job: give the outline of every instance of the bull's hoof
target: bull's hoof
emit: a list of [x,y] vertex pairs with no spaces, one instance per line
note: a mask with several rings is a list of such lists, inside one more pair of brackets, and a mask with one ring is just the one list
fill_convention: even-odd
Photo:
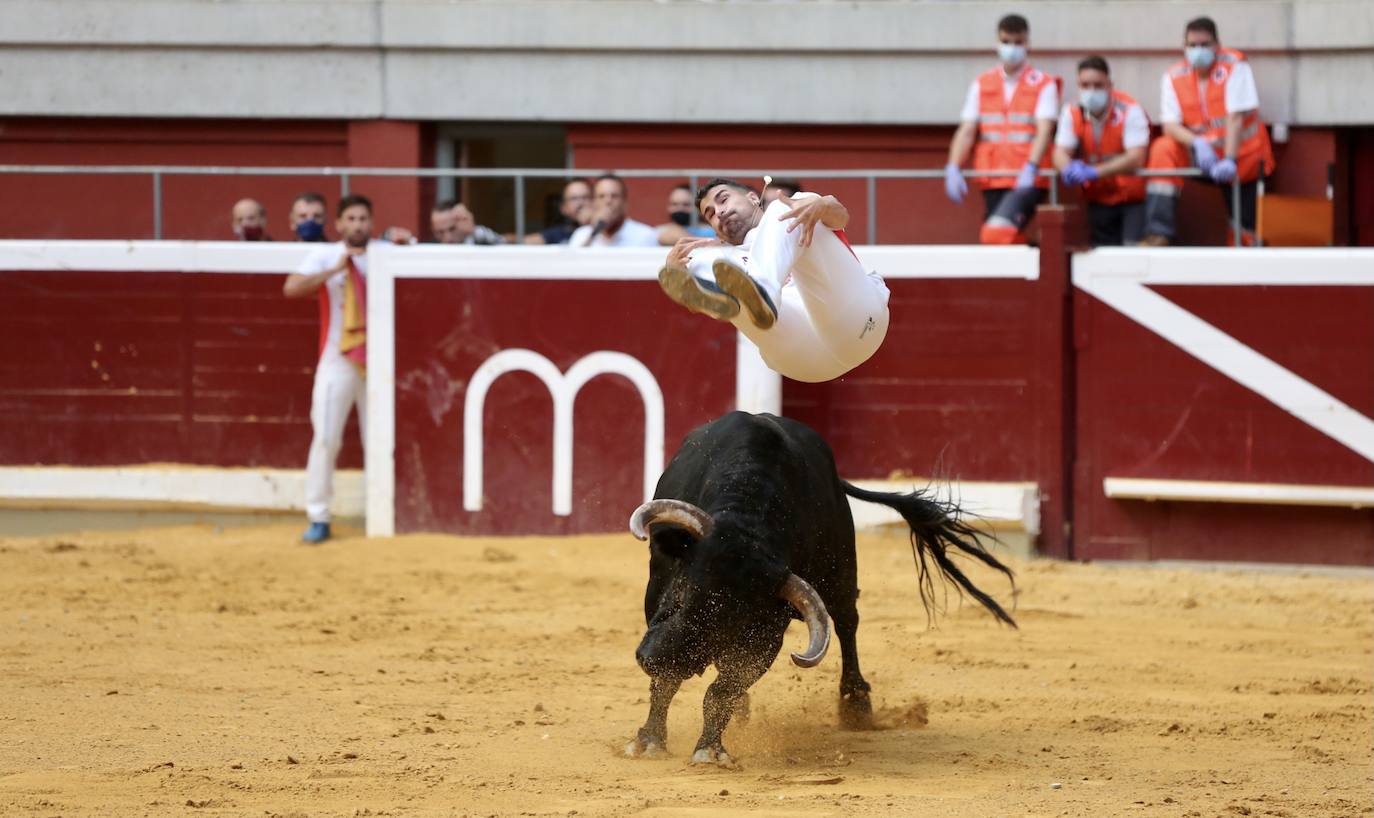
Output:
[[666,747],[662,739],[642,732],[629,742],[624,749],[625,756],[631,758],[654,759],[665,758],[668,754]]
[[839,718],[841,727],[846,730],[863,731],[877,729],[873,717],[871,700],[868,691],[858,690],[841,695],[839,709]]
[[696,750],[693,755],[691,761],[692,765],[710,765],[729,770],[740,770],[742,766],[722,747],[707,747]]

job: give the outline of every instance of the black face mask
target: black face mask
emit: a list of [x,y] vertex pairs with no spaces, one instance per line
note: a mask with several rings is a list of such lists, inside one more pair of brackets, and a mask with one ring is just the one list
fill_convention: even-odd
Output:
[[669,217],[672,222],[680,226],[685,227],[689,226],[691,219],[691,213],[683,211],[681,212],[674,212],[669,214]]

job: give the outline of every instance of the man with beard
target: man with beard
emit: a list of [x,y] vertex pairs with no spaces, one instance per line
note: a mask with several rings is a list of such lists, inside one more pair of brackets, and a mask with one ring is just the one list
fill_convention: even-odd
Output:
[[684,238],[672,248],[658,278],[668,297],[690,310],[733,324],[758,347],[766,364],[781,375],[799,381],[816,382],[835,379],[866,361],[879,347],[887,332],[889,291],[881,277],[864,269],[843,231],[849,220],[848,210],[834,197],[801,192],[795,197],[781,196],[765,209],[757,192],[739,181],[719,178],[706,182],[695,198],[703,219],[713,227],[720,239]]
[[652,227],[628,217],[626,210],[627,192],[623,179],[612,174],[607,174],[597,178],[593,188],[593,223],[578,228],[571,236],[569,244],[575,247],[658,247],[658,234]]
[[338,201],[336,229],[343,241],[317,247],[307,256],[296,273],[289,275],[282,289],[287,298],[304,298],[318,293],[321,315],[320,349],[312,393],[311,416],[313,435],[306,468],[306,508],[309,525],[301,541],[315,545],[330,538],[330,508],[333,496],[333,473],[348,416],[356,405],[361,426],[365,427],[365,280],[367,269],[367,251],[373,227],[372,202],[362,195],[348,195]]

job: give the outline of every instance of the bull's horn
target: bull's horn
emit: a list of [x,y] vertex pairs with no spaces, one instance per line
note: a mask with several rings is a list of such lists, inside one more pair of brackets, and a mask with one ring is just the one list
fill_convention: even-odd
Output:
[[791,658],[796,665],[807,668],[816,666],[826,656],[830,640],[830,621],[824,604],[818,593],[806,582],[795,574],[790,574],[778,594],[800,612],[809,629],[809,643],[805,654],[792,653]]
[[684,501],[672,499],[656,499],[645,503],[636,509],[629,520],[629,527],[632,534],[640,540],[647,540],[649,536],[649,526],[658,523],[665,523],[679,526],[691,532],[697,540],[704,538],[710,534],[713,526],[713,521],[709,514],[700,508]]

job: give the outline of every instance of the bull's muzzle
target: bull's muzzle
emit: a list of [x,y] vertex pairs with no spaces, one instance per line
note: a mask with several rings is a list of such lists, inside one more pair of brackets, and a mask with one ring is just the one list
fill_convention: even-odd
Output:
[[798,610],[809,630],[809,643],[805,653],[791,653],[791,658],[796,665],[807,668],[816,666],[824,657],[828,650],[830,639],[830,620],[824,604],[818,593],[806,582],[795,574],[790,574],[780,590],[778,595]]

